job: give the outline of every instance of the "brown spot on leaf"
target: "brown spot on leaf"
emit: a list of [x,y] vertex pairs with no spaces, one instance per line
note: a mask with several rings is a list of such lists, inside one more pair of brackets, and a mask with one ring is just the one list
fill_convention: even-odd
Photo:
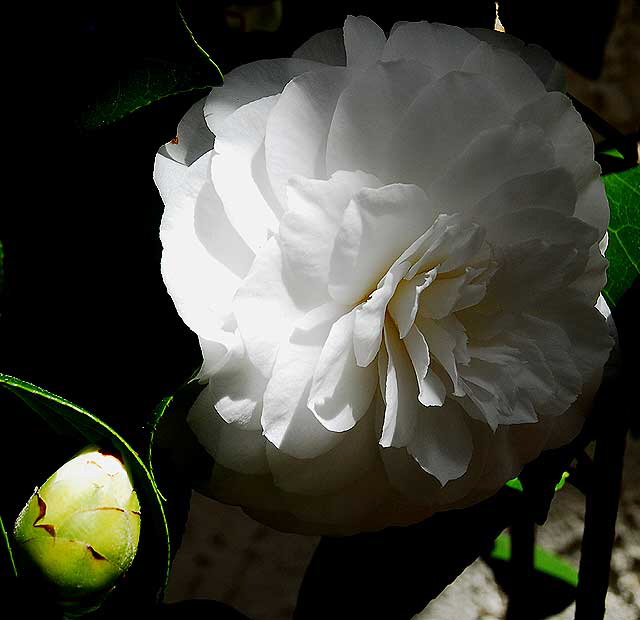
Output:
[[139,511],[135,511],[134,510],[130,511],[131,513],[140,517],[141,516],[141,512]]
[[172,144],[178,144],[179,142],[179,137],[177,135],[169,142]]
[[98,507],[94,509],[97,510],[113,510],[121,512],[125,512],[125,510],[121,508],[117,507],[108,507],[104,506],[106,507]]
[[47,508],[46,503],[42,498],[36,490],[36,495],[37,499],[39,512],[38,516],[33,523],[33,527],[43,528],[47,533],[54,537],[56,535],[54,526],[50,524],[46,524],[38,523],[45,517]]
[[94,559],[99,560],[106,560],[105,556],[104,556],[98,552],[89,544],[86,545],[86,546],[88,550],[92,555]]

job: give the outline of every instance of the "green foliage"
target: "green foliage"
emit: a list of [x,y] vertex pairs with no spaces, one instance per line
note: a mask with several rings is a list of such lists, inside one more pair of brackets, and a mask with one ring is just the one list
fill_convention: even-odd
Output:
[[17,572],[14,560],[10,541],[1,517],[0,518],[0,578],[15,576],[17,576]]
[[[577,587],[578,581],[578,574],[577,570],[557,556],[537,546],[534,548],[534,569],[556,579],[561,580],[572,586]],[[491,557],[498,560],[509,561],[511,557],[511,537],[507,534],[501,534],[496,540]]]
[[[170,555],[169,531],[164,509],[154,478],[138,454],[123,437],[97,417],[75,404],[46,390],[25,381],[0,373],[0,384],[18,397],[50,427],[56,434],[74,438],[81,447],[87,443],[111,444],[123,456],[130,467],[135,488],[139,498],[143,517],[138,557],[128,574],[125,588],[118,587],[118,591],[128,588],[136,592],[139,601],[147,599],[151,605],[160,599],[167,583],[169,573]],[[53,435],[52,442],[57,439]]]
[[640,274],[640,165],[628,170],[607,175],[603,178],[611,212],[610,224],[608,229],[609,239],[606,256],[609,261],[608,276],[608,282],[603,293],[608,304],[613,307],[623,294]]
[[167,97],[182,93],[209,89],[220,80],[219,72],[207,75],[201,70],[190,66],[157,59],[146,59],[141,65],[132,68],[101,95],[98,101],[87,110],[81,120],[81,125],[86,129],[96,129],[113,123],[138,110]]

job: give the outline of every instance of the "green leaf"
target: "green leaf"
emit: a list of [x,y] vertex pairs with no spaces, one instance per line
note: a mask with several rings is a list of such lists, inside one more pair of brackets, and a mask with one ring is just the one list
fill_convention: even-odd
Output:
[[[82,445],[93,442],[104,446],[108,441],[124,457],[131,470],[141,506],[142,519],[141,536],[137,556],[124,581],[120,582],[108,604],[120,594],[128,590],[130,596],[133,591],[138,601],[147,599],[151,605],[160,600],[167,584],[171,553],[167,521],[161,499],[153,477],[137,453],[122,436],[93,414],[67,400],[33,384],[11,376],[0,374],[0,384],[17,396],[58,434],[74,437]],[[51,473],[61,464],[53,463]]]
[[208,74],[191,66],[158,59],[146,59],[143,63],[130,69],[128,73],[119,78],[110,88],[99,96],[97,101],[87,109],[81,117],[80,124],[86,129],[96,129],[113,123],[138,110],[167,97],[182,93],[209,89],[220,81],[220,76],[212,71]]
[[179,17],[192,42],[200,52],[204,56],[208,62],[212,64],[220,78],[220,80],[223,80],[223,76],[221,71],[217,64],[213,60],[209,54],[200,44],[197,40],[184,15],[181,7],[179,2],[176,2],[176,6]]
[[608,275],[608,281],[603,293],[608,304],[613,308],[622,295],[640,274],[640,165],[628,170],[603,176],[603,180],[611,211],[610,223],[608,228],[609,240],[606,256],[609,262]]
[[[524,490],[522,483],[518,477],[508,480],[505,485],[508,487],[521,492]],[[564,487],[566,480],[569,476],[569,472],[564,471],[559,482],[555,486],[555,491],[559,491]]]
[[[534,548],[534,569],[552,577],[563,581],[575,587],[578,585],[578,571],[573,567],[554,554],[549,552],[538,546]],[[497,537],[491,557],[498,560],[509,561],[511,556],[511,539],[509,534],[504,533]]]
[[0,518],[0,578],[13,577],[17,577],[17,572],[14,560],[10,542],[8,535],[6,531],[1,516]]

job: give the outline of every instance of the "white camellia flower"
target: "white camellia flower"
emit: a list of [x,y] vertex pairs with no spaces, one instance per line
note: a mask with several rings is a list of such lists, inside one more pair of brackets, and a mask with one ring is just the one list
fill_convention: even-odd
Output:
[[155,180],[166,207],[161,228],[163,278],[181,317],[199,337],[204,360],[198,379],[205,386],[189,415],[190,427],[217,463],[206,492],[225,502],[242,505],[249,514],[282,530],[339,535],[415,522],[441,510],[467,506],[493,494],[543,450],[563,445],[577,435],[599,384],[612,342],[601,311],[606,262],[603,257],[609,213],[590,134],[563,91],[562,70],[544,50],[501,33],[426,23],[397,22],[388,36],[367,17],[348,17],[343,28],[316,34],[289,58],[253,62],[230,71],[223,85],[190,109],[178,127],[178,138],[160,149],[155,162]]

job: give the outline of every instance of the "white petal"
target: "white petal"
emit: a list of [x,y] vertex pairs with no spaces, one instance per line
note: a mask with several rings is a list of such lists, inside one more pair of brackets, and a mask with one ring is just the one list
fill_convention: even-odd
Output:
[[313,35],[304,43],[293,52],[292,57],[309,60],[336,66],[346,66],[346,53],[344,43],[343,28],[334,28],[317,33]]
[[349,312],[335,322],[323,347],[314,372],[309,398],[307,404],[321,424],[330,431],[341,432],[351,429],[367,411],[376,390],[378,378],[375,364],[362,368],[356,364],[353,345],[354,327],[354,312]]
[[[431,81],[431,74],[425,66],[415,61],[398,60],[393,62],[377,63],[355,77],[342,93],[335,108],[326,148],[326,164],[328,172],[339,170],[363,170],[383,177],[386,173],[390,137],[410,104],[423,87]],[[389,178],[391,182],[403,179]]]
[[398,327],[400,338],[404,338],[413,324],[419,307],[419,299],[422,292],[429,287],[437,275],[437,268],[434,268],[429,271],[418,274],[409,280],[404,279],[400,281],[393,296],[388,305],[389,312]]
[[266,169],[273,189],[281,204],[286,207],[286,185],[295,174],[310,178],[326,178],[325,155],[328,134],[337,101],[350,79],[350,72],[342,67],[331,67],[320,70],[312,71],[296,77],[287,84],[270,114],[267,124],[265,143]]
[[159,153],[188,166],[198,159],[205,153],[213,149],[214,137],[206,125],[203,109],[206,97],[193,104],[178,124],[176,138],[161,147]]
[[[230,309],[231,300],[241,281],[239,276],[222,262],[213,257],[201,243],[195,229],[195,214],[196,204],[200,196],[219,208],[219,204],[208,177],[210,155],[206,154],[188,168],[161,155],[157,155],[155,164],[154,177],[165,203],[165,209],[162,220],[160,234],[163,246],[162,265],[163,279],[181,317],[192,330],[208,340],[216,341],[221,333],[223,323]],[[203,282],[216,282],[216,287],[203,286]]]
[[507,125],[481,132],[441,176],[429,187],[428,194],[446,212],[454,211],[463,212],[504,183],[518,176],[542,171],[554,167],[555,162],[553,149],[542,130],[532,125]]
[[409,453],[413,455],[424,470],[436,477],[443,486],[449,481],[459,478],[466,472],[472,457],[473,449],[472,437],[464,410],[455,402],[448,400],[440,407],[433,407],[420,411],[417,420],[417,427],[412,439],[407,448]]
[[516,119],[534,123],[543,129],[553,145],[557,164],[569,170],[573,176],[578,194],[575,215],[596,228],[602,237],[607,227],[609,214],[598,164],[593,161],[594,155],[593,139],[587,127],[567,96],[558,92],[551,92],[530,104],[517,113]]
[[474,205],[470,214],[477,221],[484,222],[489,219],[528,208],[541,208],[553,210],[569,216],[573,214],[577,195],[573,178],[566,169],[557,167],[550,170],[520,176],[512,179],[499,186],[497,189]]
[[219,464],[239,472],[251,474],[263,474],[268,472],[264,440],[259,431],[245,430],[235,425],[226,423],[214,409],[213,398],[209,388],[205,388],[197,398],[188,415],[188,424],[194,432],[198,440]]
[[371,363],[377,354],[382,340],[382,332],[384,324],[387,305],[392,297],[398,284],[406,273],[410,265],[407,261],[392,266],[390,270],[380,281],[376,290],[371,293],[369,299],[355,308],[354,312],[355,318],[353,337],[353,346],[358,366],[365,367]]
[[222,201],[229,220],[251,249],[256,252],[263,246],[270,235],[277,231],[279,217],[283,210],[273,194],[266,172],[264,161],[264,139],[268,116],[277,102],[277,96],[273,96],[245,105],[229,116],[221,126],[216,137],[216,154],[212,160],[211,172],[214,185]]
[[425,189],[481,131],[501,125],[511,119],[505,99],[490,80],[485,77],[456,71],[449,73],[423,89],[399,122],[390,140],[386,150],[388,177],[396,181],[417,184]]
[[414,325],[409,331],[403,341],[405,345],[415,371],[419,390],[418,398],[419,402],[426,406],[441,406],[445,400],[446,390],[444,385],[430,364],[429,348],[422,332]]
[[544,95],[546,92],[543,84],[526,62],[510,51],[495,48],[485,43],[481,43],[470,53],[462,67],[463,71],[482,74],[492,80],[497,90],[501,92],[511,112],[515,112],[524,105]]
[[286,84],[294,77],[310,70],[324,68],[322,64],[309,60],[297,58],[261,60],[242,65],[234,69],[224,76],[224,86],[213,88],[204,105],[204,115],[209,129],[217,136],[223,123],[228,116],[244,105],[260,99],[281,93]]
[[461,397],[464,393],[459,384],[458,363],[468,363],[468,356],[466,348],[467,338],[464,328],[460,322],[452,316],[440,321],[435,321],[418,315],[416,322],[418,329],[423,333],[428,344],[432,357],[436,358],[449,375],[454,388],[453,394]]
[[347,66],[364,66],[372,64],[378,60],[386,42],[386,37],[382,29],[369,18],[364,16],[355,17],[350,14],[346,19],[344,25],[344,43],[346,51],[346,60]]
[[271,444],[267,445],[267,456],[275,484],[288,493],[299,493],[309,498],[334,494],[339,490],[348,486],[363,476],[372,468],[377,457],[377,449],[373,426],[373,415],[366,415],[348,434],[345,439],[331,450],[312,459],[298,459],[284,453]]
[[296,282],[295,287],[310,304],[322,304],[328,300],[328,285],[330,258],[343,213],[352,196],[363,187],[377,187],[380,183],[375,177],[359,172],[336,172],[328,181],[296,177],[291,180],[288,187],[288,209],[280,221],[279,235],[285,263],[290,278]]
[[[403,251],[431,225],[434,215],[422,190],[415,186],[396,184],[376,189],[363,189],[355,195],[345,211],[331,258],[329,277],[329,293],[337,301],[343,303],[356,303],[372,290]],[[377,248],[374,253],[370,248]]]
[[313,458],[330,450],[345,438],[345,433],[335,433],[328,430],[317,420],[314,414],[307,406],[313,375],[323,347],[329,335],[331,323],[323,313],[317,316],[318,327],[310,329],[307,320],[303,339],[296,336],[300,333],[294,328],[294,337],[280,345],[271,376],[266,388],[263,401],[262,424],[266,438],[285,453],[296,458]]
[[452,71],[460,69],[469,53],[480,43],[478,39],[459,27],[436,23],[432,24],[424,22],[399,22],[394,26],[383,52],[381,60],[407,59],[412,58],[420,61],[429,66],[438,77]]
[[387,363],[387,369],[381,369],[386,375],[384,387],[384,395],[385,407],[383,428],[379,442],[382,447],[405,447],[411,440],[415,431],[417,417],[424,408],[418,401],[418,389],[412,363],[394,325],[388,319],[385,323],[384,341]]
[[282,253],[277,237],[272,237],[264,248],[257,256],[249,273],[240,286],[233,300],[233,310],[250,360],[264,377],[270,377],[280,342],[288,336],[295,321],[303,316],[304,311],[296,305],[286,284],[283,280],[283,262]]

